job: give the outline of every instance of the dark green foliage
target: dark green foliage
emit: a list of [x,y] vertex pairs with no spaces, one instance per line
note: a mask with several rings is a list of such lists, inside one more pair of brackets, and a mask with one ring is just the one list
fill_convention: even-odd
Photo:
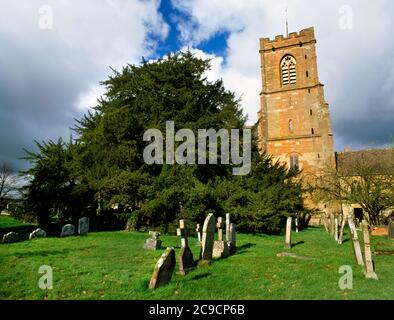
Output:
[[[303,211],[300,186],[292,180],[294,175],[278,165],[273,165],[267,157],[258,154],[256,141],[253,141],[253,159],[252,172],[246,176],[232,176],[231,165],[146,165],[143,160],[143,151],[147,144],[142,138],[146,130],[156,128],[165,133],[166,121],[175,121],[175,131],[185,128],[191,129],[197,137],[198,129],[241,129],[246,122],[234,93],[225,90],[222,81],[208,82],[204,76],[210,62],[195,58],[189,51],[154,62],[142,61],[140,66],[128,65],[102,83],[108,90],[95,108],[76,123],[77,140],[68,144],[62,142],[39,145],[40,153],[28,153],[33,166],[28,172],[33,178],[29,186],[28,201],[38,215],[48,216],[51,208],[72,216],[78,215],[74,208],[89,208],[96,216],[97,223],[109,229],[117,225],[133,230],[156,228],[166,232],[171,231],[176,227],[177,219],[184,218],[194,223],[201,223],[209,211],[221,216],[228,212],[232,213],[240,230],[254,231],[279,232],[287,216]],[[51,199],[47,203],[41,199]],[[82,204],[76,199],[83,199]]]

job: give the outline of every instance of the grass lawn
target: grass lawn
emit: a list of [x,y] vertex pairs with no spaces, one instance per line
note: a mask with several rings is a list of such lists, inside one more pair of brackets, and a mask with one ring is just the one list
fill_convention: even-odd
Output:
[[[294,248],[290,252],[315,259],[311,260],[300,260],[284,257],[279,258],[275,254],[283,252],[283,236],[273,236],[237,234],[237,253],[227,259],[215,260],[211,266],[198,268],[186,276],[174,275],[170,284],[153,291],[148,290],[149,281],[155,264],[164,250],[148,251],[141,249],[148,233],[106,232],[92,233],[82,237],[36,239],[17,243],[0,245],[0,299],[198,299],[255,299],[259,300],[278,299],[394,299],[394,256],[381,255],[373,256],[380,281],[365,279],[361,269],[355,262],[347,231],[344,244],[340,246],[325,233],[324,229],[311,228],[293,235]],[[41,265],[50,265],[53,269],[53,289],[46,292],[38,288],[39,275],[38,270]],[[341,275],[337,272],[342,265],[350,265],[353,269],[353,290],[341,291],[337,285]],[[373,237],[372,250],[394,251],[394,241],[390,241],[383,237]],[[180,239],[175,236],[162,236],[163,246],[173,246],[179,254]],[[194,237],[189,242],[195,258],[198,257],[199,248]]]

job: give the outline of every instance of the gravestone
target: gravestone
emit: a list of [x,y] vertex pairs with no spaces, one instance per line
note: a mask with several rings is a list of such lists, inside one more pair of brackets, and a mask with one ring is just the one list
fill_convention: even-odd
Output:
[[75,229],[74,225],[68,224],[67,224],[63,226],[61,232],[60,237],[65,237],[74,235],[75,231]]
[[362,223],[362,227],[364,240],[364,247],[365,265],[364,274],[366,278],[378,280],[378,277],[374,271],[371,248],[370,245],[370,236],[368,227],[368,223],[364,220]]
[[229,241],[230,241],[230,227],[231,223],[230,219],[230,215],[228,212],[226,215],[226,240]]
[[83,217],[79,219],[78,226],[78,234],[81,235],[87,234],[89,231],[89,222],[90,222],[89,218],[85,217]]
[[296,217],[295,222],[296,233],[299,233],[299,228],[298,221],[298,217],[297,219]]
[[11,243],[18,242],[19,240],[19,234],[15,232],[10,232],[8,233],[3,236],[3,243]]
[[214,244],[215,224],[215,219],[214,214],[210,213],[205,220],[203,227],[202,243],[201,254],[201,259],[206,263],[210,264],[212,259],[213,249]]
[[46,237],[46,232],[43,230],[39,228],[30,233],[29,238],[30,240],[34,238],[41,238]]
[[285,249],[292,249],[291,236],[292,218],[290,217],[287,218],[286,230],[285,241],[285,246],[284,244]]
[[188,242],[188,230],[187,228],[184,220],[180,220],[180,226],[177,230],[177,235],[181,237],[181,249],[178,260],[179,264],[179,269],[178,274],[183,275],[187,274],[187,273],[193,269],[194,269],[194,264],[193,255],[189,247]]
[[153,274],[150,281],[149,288],[151,289],[155,289],[166,284],[171,280],[174,270],[176,262],[175,257],[175,252],[174,248],[167,248],[158,261],[155,266]]
[[335,237],[334,236],[335,232],[335,219],[334,214],[330,214],[330,230],[331,236]]
[[202,236],[201,234],[202,230],[201,225],[199,224],[197,224],[196,229],[195,229],[197,233],[198,239],[197,245],[200,246],[201,246]]
[[235,253],[236,249],[236,233],[235,226],[232,222],[230,225],[230,231],[229,240],[227,241],[229,249],[230,254],[231,254]]
[[358,238],[357,230],[353,220],[353,217],[349,216],[348,219],[349,228],[351,233],[352,246],[356,261],[360,266],[364,266],[363,257],[360,245]]
[[390,240],[394,240],[394,221],[390,221],[388,229],[389,229],[388,232],[388,237]]
[[340,244],[340,246],[343,242],[343,236],[344,228],[346,224],[346,220],[343,214],[341,217],[340,230],[338,238],[338,244]]
[[335,241],[338,241],[338,219],[336,216],[334,219],[334,237]]
[[143,248],[149,250],[156,250],[160,248],[161,248],[162,241],[159,239],[160,233],[155,231],[149,231],[149,234],[150,238],[146,239]]
[[225,227],[225,223],[221,217],[219,217],[216,226],[218,229],[218,241],[214,241],[213,256],[215,258],[224,258],[229,256],[229,251],[227,241],[224,241],[223,236],[223,228]]

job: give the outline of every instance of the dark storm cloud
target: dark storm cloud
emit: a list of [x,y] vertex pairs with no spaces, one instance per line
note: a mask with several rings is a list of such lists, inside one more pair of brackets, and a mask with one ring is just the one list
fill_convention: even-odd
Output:
[[[63,138],[67,140],[72,132],[69,128],[74,124],[73,119],[81,116],[94,104],[97,91],[96,86],[110,74],[109,66],[118,68],[127,63],[136,63],[142,55],[146,55],[149,49],[154,48],[154,43],[148,41],[148,35],[154,33],[158,39],[165,37],[167,28],[158,13],[158,1],[128,1],[110,0],[97,2],[92,0],[84,1],[45,1],[45,8],[40,0],[20,0],[18,1],[1,1],[0,6],[0,160],[10,162],[18,169],[26,168],[26,163],[16,159],[24,155],[23,148],[34,149],[34,141]],[[39,23],[48,12],[48,7],[54,20],[52,28],[42,30]]]

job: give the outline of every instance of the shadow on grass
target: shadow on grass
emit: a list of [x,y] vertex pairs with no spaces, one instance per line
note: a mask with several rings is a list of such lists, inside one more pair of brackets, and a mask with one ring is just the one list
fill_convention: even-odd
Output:
[[292,247],[295,247],[299,245],[305,244],[305,242],[304,241],[300,241],[292,245]]
[[249,248],[256,246],[256,244],[255,244],[250,243],[243,245],[239,247],[238,246],[235,254],[237,254],[235,255],[247,253]]
[[[74,252],[77,250],[75,249],[65,249],[61,250],[44,250],[31,252],[15,253],[9,254],[14,257],[19,258],[40,257],[44,257],[54,255],[61,255]],[[86,247],[78,248],[78,252],[90,249],[95,247],[93,246],[90,246]]]
[[188,280],[185,281],[190,281],[199,280],[210,276],[212,274],[209,272],[205,273],[202,274],[198,275],[197,275],[192,278]]

